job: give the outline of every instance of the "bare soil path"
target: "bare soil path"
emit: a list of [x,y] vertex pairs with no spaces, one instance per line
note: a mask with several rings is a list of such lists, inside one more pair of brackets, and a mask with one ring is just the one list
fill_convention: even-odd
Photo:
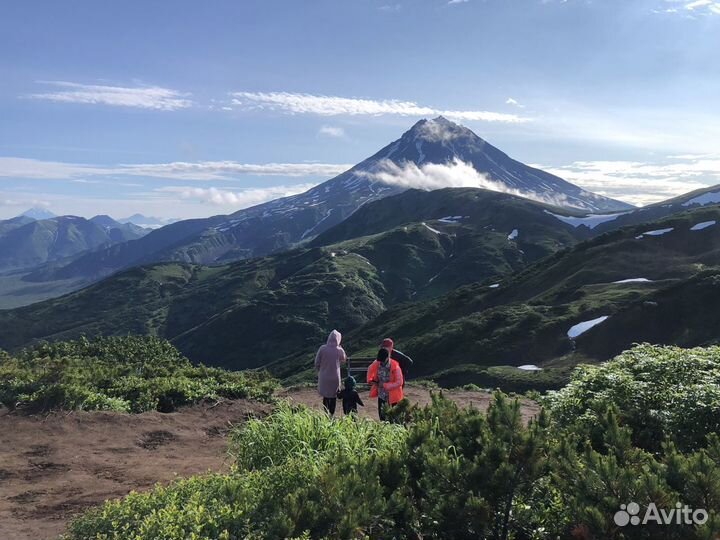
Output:
[[[63,531],[68,520],[90,507],[109,499],[121,497],[133,490],[147,490],[158,482],[167,483],[177,477],[228,469],[226,433],[231,426],[240,424],[250,417],[268,415],[273,405],[241,400],[184,408],[174,413],[166,414],[151,412],[135,415],[107,412],[85,412],[57,413],[46,416],[27,416],[0,409],[0,540],[47,540],[57,538]],[[278,396],[319,409],[323,406],[314,388],[282,390]],[[486,409],[491,395],[482,392],[445,391],[445,395],[461,404]],[[410,401],[422,404],[430,402],[430,392],[425,388],[407,387]],[[359,414],[377,419],[377,402],[362,394],[367,406]],[[526,419],[538,412],[535,402],[523,401],[523,411]]]
[[[471,406],[486,411],[492,399],[492,394],[487,392],[456,389],[445,389],[441,391],[444,396],[451,399],[462,406]],[[314,387],[301,387],[282,390],[278,395],[286,398],[293,402],[302,404],[317,409],[322,409],[322,400]],[[405,397],[412,403],[416,403],[420,405],[425,405],[431,403],[431,391],[424,387],[406,386],[404,390]],[[358,410],[359,416],[378,420],[377,400],[369,397],[368,391],[364,391],[359,393],[365,405]],[[529,399],[521,398],[521,407],[523,418],[526,422],[537,414],[541,407],[535,402]],[[342,416],[342,402],[338,400],[337,405],[336,416]]]
[[40,540],[57,538],[71,517],[107,499],[122,497],[132,490],[146,490],[158,482],[166,483],[176,477],[227,469],[225,433],[231,425],[243,422],[248,415],[264,415],[270,411],[271,405],[240,400],[231,402],[224,402],[213,408],[208,405],[189,407],[170,414],[151,412],[135,415],[107,412],[79,412],[51,414],[47,417],[0,413],[0,540]]

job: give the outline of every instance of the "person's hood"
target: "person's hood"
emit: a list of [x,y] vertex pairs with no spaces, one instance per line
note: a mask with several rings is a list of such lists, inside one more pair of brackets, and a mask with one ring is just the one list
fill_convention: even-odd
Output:
[[394,343],[392,339],[390,338],[385,338],[382,342],[381,347],[384,348],[388,349],[388,350],[391,354],[394,348]]
[[356,388],[356,381],[354,377],[350,376],[348,376],[345,380],[345,387],[348,389],[352,390]]
[[329,335],[327,342],[327,345],[336,347],[340,345],[342,337],[341,333],[337,330],[333,330]]

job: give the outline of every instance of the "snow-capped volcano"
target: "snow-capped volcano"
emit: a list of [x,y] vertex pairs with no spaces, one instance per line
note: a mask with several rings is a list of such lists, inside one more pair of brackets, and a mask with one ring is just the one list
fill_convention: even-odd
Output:
[[216,263],[270,254],[310,240],[344,220],[365,204],[412,188],[431,189],[445,187],[480,187],[502,191],[585,212],[609,212],[627,210],[630,205],[590,193],[551,174],[532,168],[512,159],[465,127],[439,117],[432,120],[421,120],[399,138],[345,172],[303,193],[271,201],[224,216],[182,221],[165,226],[128,245],[115,246],[111,252],[90,253],[59,272],[64,277],[86,275],[100,276],[135,265],[172,260],[200,263]]
[[[549,173],[526,165],[512,158],[477,135],[470,129],[452,122],[441,116],[432,120],[422,120],[417,123],[397,141],[390,146],[387,159],[402,167],[403,162],[410,163],[437,173],[437,168],[428,166],[432,164],[451,166],[460,163],[467,166],[459,171],[474,177],[460,185],[446,185],[437,187],[481,187],[497,191],[503,191],[560,206],[590,212],[601,212],[625,210],[632,208],[629,204],[592,193]],[[435,175],[440,182],[444,179],[459,181],[456,170],[452,175]],[[436,186],[431,177],[431,185]],[[380,177],[387,179],[387,174]]]
[[559,206],[590,212],[620,211],[630,209],[631,205],[591,193],[558,177],[515,160],[485,141],[467,128],[441,117],[430,120],[422,119],[398,139],[342,174],[304,193],[266,203],[253,208],[241,210],[232,215],[233,219],[218,228],[229,230],[249,220],[274,216],[297,216],[309,212],[320,218],[310,220],[294,241],[298,241],[313,237],[343,220],[365,203],[414,187],[427,188],[427,182],[414,182],[414,178],[392,180],[410,165],[422,175],[425,170],[438,172],[438,167],[428,167],[432,165],[450,168],[461,162],[469,172],[479,179],[477,185],[471,186],[472,182],[459,185],[433,183],[433,187],[480,187],[524,196]]

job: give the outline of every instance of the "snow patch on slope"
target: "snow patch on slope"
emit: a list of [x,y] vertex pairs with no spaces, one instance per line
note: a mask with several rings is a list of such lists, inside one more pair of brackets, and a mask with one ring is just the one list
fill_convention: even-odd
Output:
[[707,228],[716,224],[716,220],[713,220],[709,221],[701,222],[693,226],[690,230],[693,231],[698,231]]
[[551,215],[559,220],[576,228],[583,225],[591,229],[593,229],[600,224],[614,220],[623,215],[627,214],[628,212],[609,214],[590,214],[583,217],[562,216],[551,212],[545,209],[546,213]]
[[429,226],[424,222],[422,222],[422,225],[430,231],[436,234],[443,234],[442,232]]
[[610,316],[602,316],[595,319],[590,320],[579,323],[573,326],[568,330],[567,335],[569,338],[573,339],[579,336],[592,328],[605,321]]
[[640,239],[645,236],[661,236],[670,232],[674,230],[674,227],[669,227],[671,228],[660,229],[648,231],[643,233],[638,236],[636,236],[636,239]]
[[458,223],[465,217],[461,216],[445,216],[447,217],[439,218],[437,221],[444,223]]
[[716,203],[720,203],[720,191],[716,192],[711,192],[705,193],[687,201],[684,203],[682,203],[682,206],[690,206],[696,204],[700,205],[704,205]]

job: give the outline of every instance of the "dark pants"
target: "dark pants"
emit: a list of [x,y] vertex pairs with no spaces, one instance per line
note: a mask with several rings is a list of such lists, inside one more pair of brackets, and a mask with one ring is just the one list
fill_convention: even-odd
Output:
[[386,420],[385,419],[385,413],[384,408],[388,403],[387,401],[382,399],[378,398],[378,411],[379,419],[382,421]]
[[334,416],[335,411],[336,409],[336,405],[337,399],[335,398],[323,398],[323,405],[326,410],[331,417]]

